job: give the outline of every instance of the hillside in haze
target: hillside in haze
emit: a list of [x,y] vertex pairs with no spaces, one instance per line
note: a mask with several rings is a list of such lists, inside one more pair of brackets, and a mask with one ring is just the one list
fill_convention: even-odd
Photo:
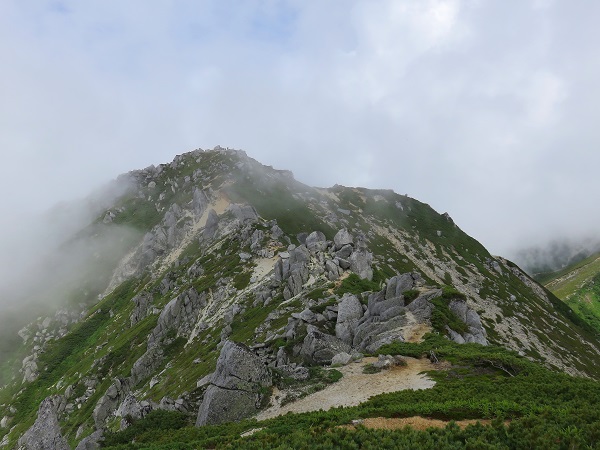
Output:
[[[134,171],[118,178],[126,188],[42,262],[43,269],[14,300],[28,303],[31,320],[17,330],[7,328],[1,364],[0,417],[1,444],[7,448],[171,448],[304,446],[310,435],[324,446],[385,440],[426,448],[444,448],[452,442],[489,442],[508,447],[593,442],[598,422],[593,402],[600,398],[600,343],[596,329],[509,260],[491,255],[480,243],[463,232],[447,213],[441,214],[417,200],[391,191],[339,186],[316,188],[297,182],[290,171],[264,166],[241,151],[219,148],[179,154],[172,162]],[[380,432],[376,426],[355,427],[351,419],[412,418],[419,416],[446,426],[449,420],[481,420],[483,425],[450,426],[436,431]],[[346,407],[316,413],[323,405]],[[540,432],[534,435],[525,431],[532,427]]]

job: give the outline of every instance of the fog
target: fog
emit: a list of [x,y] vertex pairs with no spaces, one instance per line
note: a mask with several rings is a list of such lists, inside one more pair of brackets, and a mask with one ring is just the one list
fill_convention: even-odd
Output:
[[430,204],[440,212],[449,212],[459,226],[497,254],[518,258],[520,249],[565,239],[574,243],[595,235],[600,213],[596,171],[600,161],[597,109],[600,104],[598,44],[600,3],[543,0],[490,2],[452,0],[308,2],[292,1],[156,1],[71,0],[35,3],[7,0],[0,3],[0,55],[4,64],[0,76],[0,155],[5,169],[0,178],[0,243],[3,255],[1,280],[16,280],[59,240],[84,220],[65,220],[57,228],[35,218],[60,202],[72,202],[123,172],[173,160],[173,155],[199,147],[210,148],[218,144],[243,150],[262,163],[293,171],[298,180],[321,187],[337,184],[393,189]]
[[128,179],[121,177],[81,199],[62,204],[42,213],[14,214],[2,226],[5,233],[0,242],[0,359],[4,351],[11,348],[18,339],[17,331],[26,324],[40,316],[52,316],[57,309],[66,308],[78,314],[90,307],[105,289],[116,263],[123,255],[140,237],[139,232],[120,226],[112,225],[108,226],[102,223],[102,212],[130,187]]

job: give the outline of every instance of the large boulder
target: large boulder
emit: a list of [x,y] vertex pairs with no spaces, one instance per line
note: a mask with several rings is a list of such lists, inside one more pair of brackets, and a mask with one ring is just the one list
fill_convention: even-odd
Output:
[[327,243],[326,236],[322,232],[318,231],[314,231],[306,237],[305,244],[308,250],[312,252],[323,251],[327,248]]
[[[486,332],[482,325],[480,318],[476,311],[469,308],[465,300],[459,299],[452,299],[449,304],[449,309],[462,321],[468,326],[468,331],[459,336],[466,342],[472,342],[484,345],[488,345]],[[451,338],[455,341],[460,343],[460,339],[456,337],[457,333],[452,329],[453,333],[449,333]]]
[[356,248],[349,258],[350,270],[356,274],[362,279],[366,279],[371,280],[373,276],[372,264],[373,260],[373,255],[368,250],[364,239],[357,240]]
[[336,252],[346,245],[352,245],[354,240],[352,236],[346,229],[342,229],[338,231],[334,237],[334,242]]
[[385,294],[385,298],[388,299],[402,295],[406,291],[412,289],[414,285],[414,281],[413,277],[411,273],[406,273],[392,277],[389,281],[388,281]]
[[240,420],[251,416],[258,412],[267,398],[272,381],[270,373],[265,364],[246,346],[228,340],[222,348],[217,362],[216,369],[212,377],[199,410],[196,425],[217,424]]
[[60,396],[51,396],[42,401],[38,410],[38,415],[36,420],[33,424],[18,441],[19,447],[28,450],[69,450],[69,446],[66,439],[62,436],[58,420],[58,411],[63,400]]
[[330,365],[334,356],[342,352],[351,353],[351,346],[337,337],[324,333],[313,327],[309,326],[308,332],[304,339],[300,353],[300,355],[307,364],[312,365]]
[[80,441],[75,450],[98,450],[101,448],[100,443],[103,437],[103,430],[101,429],[94,432],[90,435]]
[[351,294],[345,294],[340,301],[338,305],[338,312],[335,330],[337,337],[351,346],[357,326],[360,319],[363,315],[363,310],[362,305],[356,296]]

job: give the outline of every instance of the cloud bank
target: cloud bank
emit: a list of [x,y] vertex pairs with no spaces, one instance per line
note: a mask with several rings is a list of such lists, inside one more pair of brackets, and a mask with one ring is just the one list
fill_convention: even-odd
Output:
[[448,211],[460,227],[496,253],[511,255],[515,249],[559,236],[593,236],[600,214],[596,171],[600,163],[598,117],[600,64],[597,54],[600,31],[595,22],[600,4],[550,1],[405,0],[308,2],[300,1],[158,1],[72,0],[34,3],[7,0],[0,3],[0,98],[0,148],[4,170],[1,178],[3,229],[19,213],[43,210],[58,201],[77,198],[121,172],[171,160],[176,153],[219,145],[243,149],[261,162],[294,171],[297,179],[312,185],[329,186],[335,183],[394,189],[428,203],[441,212]]

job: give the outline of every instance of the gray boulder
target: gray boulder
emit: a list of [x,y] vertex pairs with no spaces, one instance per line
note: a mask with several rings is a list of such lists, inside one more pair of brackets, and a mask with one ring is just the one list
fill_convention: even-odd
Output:
[[[462,321],[468,326],[469,331],[460,336],[463,340],[463,342],[471,342],[478,343],[482,345],[488,345],[486,332],[482,325],[481,320],[477,312],[469,308],[465,300],[459,299],[452,299],[449,304],[449,309]],[[457,342],[461,343],[459,339],[454,335],[459,334],[452,330],[454,334],[449,333],[450,337]]]
[[100,443],[103,437],[103,430],[101,429],[96,431],[79,442],[75,450],[98,450],[101,448]]
[[351,346],[338,338],[322,332],[313,327],[309,326],[309,330],[303,342],[300,355],[307,364],[312,365],[327,365],[331,364],[333,357],[338,354],[343,352],[347,353],[351,353]]
[[160,314],[157,325],[153,330],[148,341],[149,346],[161,341],[170,330],[175,330],[178,336],[188,336],[192,330],[197,320],[199,313],[206,305],[206,292],[199,294],[195,289],[191,288],[180,294],[169,302]]
[[135,326],[139,322],[149,315],[148,313],[153,301],[153,296],[150,292],[142,291],[131,300],[135,305],[134,309],[130,317],[131,327]]
[[219,217],[215,211],[211,209],[208,214],[207,218],[206,223],[202,232],[202,240],[209,240],[213,238],[216,233],[217,229],[218,229]]
[[108,388],[106,392],[99,400],[93,412],[93,417],[97,430],[103,427],[107,419],[115,413],[121,403],[130,391],[130,381],[126,379],[115,378],[113,384]]
[[69,446],[66,439],[62,436],[58,420],[58,410],[62,401],[61,396],[51,396],[42,401],[38,410],[38,415],[36,420],[33,425],[29,428],[19,440],[18,443],[21,448],[28,450],[69,450]]
[[386,289],[385,298],[387,299],[401,296],[404,292],[413,288],[414,284],[413,276],[409,272],[404,274],[398,275],[393,277],[388,281]]
[[351,294],[345,294],[339,303],[335,330],[336,336],[347,344],[351,345],[353,341],[355,332],[359,321],[363,315],[363,310],[362,305],[356,296]]
[[343,366],[349,364],[352,360],[352,356],[346,352],[342,352],[337,354],[332,358],[332,360],[331,364],[334,365],[341,365]]
[[354,241],[352,236],[346,229],[342,229],[338,231],[334,237],[334,240],[335,250],[338,251],[343,247],[346,245],[352,245]]
[[350,270],[355,273],[361,278],[371,280],[373,276],[372,264],[373,260],[373,255],[368,250],[364,241],[362,239],[357,242],[355,251],[349,256]]
[[192,207],[194,214],[198,217],[202,216],[206,209],[209,204],[209,200],[205,192],[196,187],[194,190],[193,194]]
[[353,246],[349,244],[347,244],[342,247],[341,248],[340,250],[336,251],[335,256],[339,257],[337,258],[345,259],[349,258],[353,251]]
[[306,237],[305,244],[308,250],[314,253],[318,251],[324,251],[327,247],[327,243],[325,235],[319,231],[314,231]]
[[206,390],[202,403],[199,409],[196,425],[217,424],[240,420],[251,416],[259,411],[269,394],[269,388],[272,384],[271,376],[267,367],[252,351],[242,344],[227,341],[222,348],[211,383]]

